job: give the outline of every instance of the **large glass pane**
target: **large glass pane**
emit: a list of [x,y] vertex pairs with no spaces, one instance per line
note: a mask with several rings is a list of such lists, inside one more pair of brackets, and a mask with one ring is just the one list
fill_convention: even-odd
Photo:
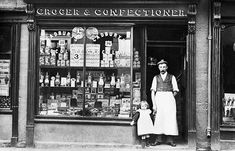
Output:
[[2,25],[4,26],[0,26],[0,33],[1,31],[0,38],[0,109],[11,109],[11,98],[10,81],[11,77],[10,73],[11,69],[11,59],[12,55],[11,44],[11,26],[7,25]]
[[86,109],[89,110],[92,116],[105,117],[130,117],[131,87],[131,33],[130,29],[119,28],[101,27],[88,27],[86,31],[86,84],[85,96]]
[[[132,88],[132,62],[131,64],[132,51],[131,28],[121,27],[101,27],[97,26],[87,27],[81,27],[77,26],[70,29],[63,29],[59,30],[49,29],[40,29],[40,43],[39,62],[40,68],[39,75],[39,115],[46,115],[81,116],[98,117],[125,118],[129,118],[131,114]],[[141,81],[137,79],[137,83]],[[139,78],[138,73],[136,78],[138,78]]]

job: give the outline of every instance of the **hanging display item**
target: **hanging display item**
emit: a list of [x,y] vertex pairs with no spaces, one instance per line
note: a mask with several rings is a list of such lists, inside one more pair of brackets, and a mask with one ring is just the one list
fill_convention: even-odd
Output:
[[72,36],[74,39],[76,41],[83,38],[85,34],[84,32],[86,31],[81,27],[74,27],[72,31]]

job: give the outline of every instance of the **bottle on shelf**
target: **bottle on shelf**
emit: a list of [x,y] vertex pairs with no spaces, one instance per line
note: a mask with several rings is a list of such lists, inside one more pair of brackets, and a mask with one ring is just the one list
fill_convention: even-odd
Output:
[[77,87],[80,87],[81,85],[81,77],[79,71],[77,71],[76,84]]
[[103,75],[101,73],[100,75],[98,85],[99,87],[103,87],[104,83]]
[[120,78],[121,82],[120,80],[120,85],[121,87],[125,87],[125,78],[123,72]]
[[70,72],[68,72],[66,80],[66,86],[68,86],[69,87],[71,83],[71,77]]
[[44,82],[46,87],[50,86],[49,85],[49,76],[48,72],[46,72],[45,81]]
[[116,84],[116,88],[120,88],[120,78],[118,78]]
[[111,82],[110,83],[111,87],[114,87],[116,83],[115,81],[115,77],[114,72],[111,77]]
[[54,87],[55,85],[55,78],[56,77],[52,76],[50,82],[50,87]]
[[41,71],[40,76],[39,82],[41,87],[44,87],[44,76],[42,72]]
[[57,71],[55,82],[55,86],[58,86],[56,87],[60,86],[60,76],[58,72]]
[[87,86],[90,87],[92,83],[92,77],[90,71],[88,75]]

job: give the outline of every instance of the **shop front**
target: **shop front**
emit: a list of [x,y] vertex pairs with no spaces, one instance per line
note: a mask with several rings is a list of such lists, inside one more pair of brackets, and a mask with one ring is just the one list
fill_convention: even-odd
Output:
[[40,146],[40,144],[63,144],[70,143],[118,145],[132,145],[137,143],[136,131],[135,126],[130,125],[131,118],[137,109],[141,100],[147,100],[151,108],[150,89],[153,76],[158,73],[155,62],[165,58],[169,64],[169,71],[176,76],[180,91],[177,97],[177,118],[180,135],[175,139],[185,144],[194,145],[195,133],[195,99],[193,91],[195,80],[193,73],[195,65],[194,51],[195,35],[195,5],[185,2],[168,1],[167,3],[161,2],[145,2],[107,1],[87,3],[83,2],[66,2],[62,0],[58,2],[26,0],[28,17],[29,41],[29,63],[28,76],[26,142],[28,146]]

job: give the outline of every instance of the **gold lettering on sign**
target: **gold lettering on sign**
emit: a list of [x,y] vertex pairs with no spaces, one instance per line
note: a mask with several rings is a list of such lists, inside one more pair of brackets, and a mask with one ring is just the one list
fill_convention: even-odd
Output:
[[118,10],[116,9],[110,9],[110,16],[118,16]]
[[87,9],[85,9],[84,14],[85,16],[89,16],[90,15],[90,11]]
[[135,15],[137,16],[141,16],[141,10],[137,9],[135,11]]
[[109,9],[103,8],[39,8],[36,10],[36,14],[39,16],[82,16],[80,17],[90,16],[97,17],[95,16],[106,17],[182,17],[187,16],[186,10],[180,9],[166,9],[142,8],[107,8]]
[[161,10],[156,10],[155,13],[157,16],[161,16],[162,12]]
[[72,14],[72,13],[71,9],[66,9],[66,15],[67,15],[71,16]]
[[79,11],[78,9],[74,9],[74,15],[78,16],[80,12]]
[[108,16],[108,12],[109,14],[108,10],[104,9],[103,11],[103,15]]
[[59,9],[59,14],[61,15],[65,15],[65,10],[63,9]]
[[119,16],[123,16],[124,15],[126,11],[124,9],[120,9],[120,11]]
[[101,10],[99,9],[95,9],[94,13],[95,13],[96,16],[101,16]]
[[134,16],[135,14],[134,15],[134,10],[132,9],[128,9],[127,14],[127,16]]
[[45,9],[45,15],[49,15],[48,16],[50,15],[50,10],[49,9]]
[[41,15],[45,14],[44,13],[43,9],[39,8],[40,9],[37,9],[36,13],[37,11],[37,14]]
[[52,15],[57,15],[57,10],[56,9],[52,9],[52,12],[51,10]]
[[144,16],[148,16],[148,10],[143,9],[144,15]]

